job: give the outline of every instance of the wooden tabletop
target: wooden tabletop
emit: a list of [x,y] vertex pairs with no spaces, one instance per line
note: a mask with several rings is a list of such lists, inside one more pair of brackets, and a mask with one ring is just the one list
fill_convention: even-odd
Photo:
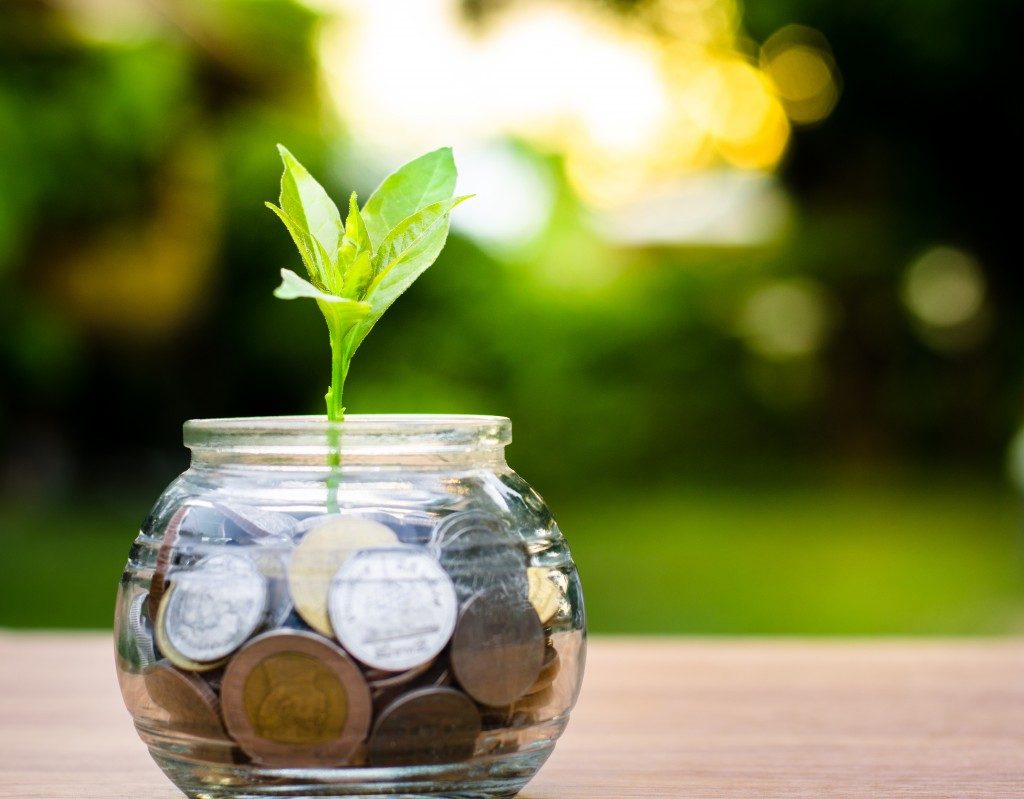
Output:
[[[548,764],[522,794],[530,799],[621,799],[625,797],[879,799],[1024,798],[1024,642],[1001,640],[925,641],[853,641],[592,639],[583,694],[568,730]],[[147,756],[121,703],[113,673],[110,638],[98,634],[27,635],[0,633],[0,797],[37,797],[41,799],[169,799],[180,796]]]

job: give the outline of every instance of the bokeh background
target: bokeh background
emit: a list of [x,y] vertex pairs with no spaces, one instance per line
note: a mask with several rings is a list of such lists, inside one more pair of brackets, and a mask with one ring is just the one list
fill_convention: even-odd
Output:
[[339,198],[355,187],[364,196],[389,169],[424,150],[454,144],[464,190],[480,195],[457,210],[452,238],[441,259],[392,310],[355,359],[345,396],[350,412],[481,412],[512,416],[516,437],[508,458],[552,503],[580,562],[594,632],[897,634],[1024,631],[1024,593],[1016,483],[1024,478],[1024,439],[1019,439],[1024,358],[1016,190],[1009,177],[1022,108],[1007,85],[1019,39],[1010,2],[962,0],[840,3],[817,0],[619,0],[318,0],[4,0],[0,19],[0,626],[108,626],[117,578],[138,525],[161,488],[188,463],[179,424],[189,417],[320,412],[329,369],[325,325],[310,305],[273,300],[278,268],[298,263],[287,234],[262,204],[277,195],[277,141],[285,142]]

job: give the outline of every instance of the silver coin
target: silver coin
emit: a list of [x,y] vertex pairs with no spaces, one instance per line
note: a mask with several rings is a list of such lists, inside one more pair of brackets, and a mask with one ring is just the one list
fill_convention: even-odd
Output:
[[449,515],[436,527],[431,539],[431,549],[453,581],[461,601],[465,602],[481,591],[499,588],[518,596],[528,597],[529,589],[526,553],[520,540],[512,534],[507,524],[499,517],[486,511],[470,510]]
[[152,629],[151,625],[145,614],[145,609],[148,602],[149,594],[145,592],[140,594],[133,599],[129,608],[127,620],[130,635],[138,655],[139,665],[144,667],[157,661]]
[[211,662],[225,657],[239,647],[253,634],[264,618],[267,602],[267,581],[249,557],[236,554],[220,554],[206,557],[189,570],[173,573],[174,590],[167,596],[163,627],[169,644],[184,657],[197,662]]
[[282,541],[290,541],[298,530],[298,522],[287,514],[244,505],[231,505],[224,503],[214,503],[212,506],[244,534],[259,541],[267,539]]
[[263,627],[272,629],[283,626],[294,610],[288,585],[285,555],[267,546],[266,550],[260,549],[252,552],[253,559],[261,574],[267,579],[267,594],[266,615]]
[[393,547],[358,550],[339,568],[332,581],[328,599],[330,621],[339,641],[356,658],[369,667],[390,671],[410,669],[435,657],[447,644],[454,629],[458,610],[458,599],[452,581],[428,551],[408,544]]

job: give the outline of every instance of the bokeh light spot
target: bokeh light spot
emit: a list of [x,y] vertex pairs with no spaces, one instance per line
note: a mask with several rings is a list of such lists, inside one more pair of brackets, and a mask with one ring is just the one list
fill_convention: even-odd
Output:
[[755,290],[746,301],[739,318],[739,331],[754,352],[772,360],[788,360],[808,357],[816,353],[824,343],[832,321],[831,303],[824,287],[818,282],[804,278],[792,278],[772,282]]
[[985,280],[977,261],[969,254],[956,248],[941,246],[930,249],[910,264],[904,277],[902,293],[904,303],[918,321],[935,328],[950,328],[966,324],[977,317],[982,308],[985,295]]

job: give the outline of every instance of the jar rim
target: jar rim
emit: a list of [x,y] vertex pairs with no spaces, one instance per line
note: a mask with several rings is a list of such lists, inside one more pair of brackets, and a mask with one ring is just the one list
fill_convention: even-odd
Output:
[[219,453],[226,455],[232,453],[315,456],[339,449],[343,455],[429,454],[463,453],[500,450],[511,441],[511,420],[502,416],[459,414],[347,414],[342,422],[333,422],[320,415],[209,418],[187,420],[183,427],[183,443],[196,454]]

